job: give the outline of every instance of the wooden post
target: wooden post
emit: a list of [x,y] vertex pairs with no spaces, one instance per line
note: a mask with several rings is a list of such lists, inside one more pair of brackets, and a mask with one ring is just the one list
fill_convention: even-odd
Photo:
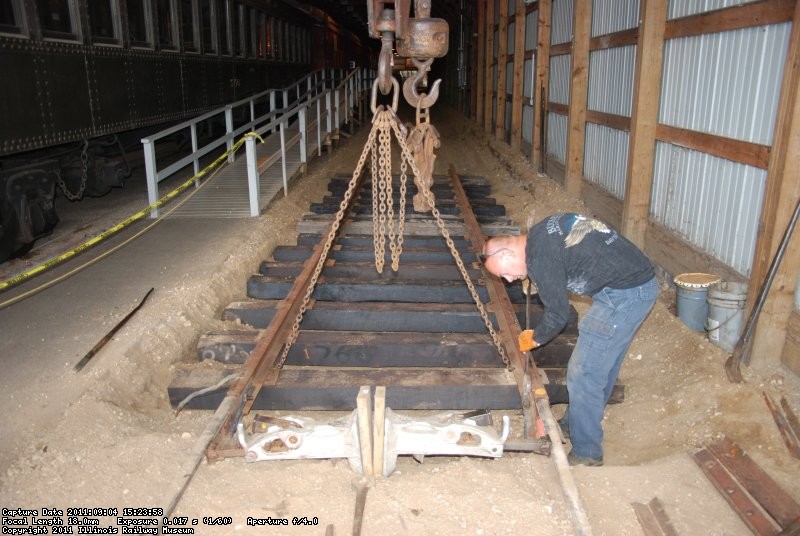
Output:
[[524,81],[525,45],[525,28],[526,12],[524,0],[515,0],[515,15],[514,66],[512,100],[512,119],[510,144],[513,149],[520,150],[522,135],[521,134]]
[[486,40],[485,17],[485,7],[487,0],[479,0],[477,3],[477,39],[472,50],[477,50],[477,64],[474,69],[475,91],[475,97],[474,101],[476,122],[481,126],[484,121],[484,94],[486,85],[485,81],[486,65],[485,67],[486,57],[485,44]]
[[484,128],[487,133],[491,131],[492,127],[492,97],[494,89],[493,80],[494,48],[494,4],[493,0],[486,0],[486,51],[485,55],[486,61],[485,89],[484,102],[485,109],[484,124]]
[[356,399],[357,405],[357,426],[358,432],[362,466],[362,472],[364,476],[374,476],[372,438],[372,419],[370,403],[371,395],[371,390],[370,386],[361,386]]
[[373,469],[375,476],[379,476],[383,474],[384,460],[385,416],[386,386],[376,386],[374,400],[373,423]]
[[547,157],[541,150],[542,144],[542,124],[546,121],[547,105],[548,99],[551,27],[552,11],[552,0],[538,0],[538,19],[537,46],[535,55],[536,69],[536,83],[533,89],[534,95],[534,119],[533,123],[531,160],[533,165],[537,165]]
[[498,74],[497,85],[497,101],[495,127],[495,137],[501,141],[505,141],[505,108],[507,96],[506,79],[506,73],[508,53],[507,47],[508,23],[508,0],[499,0],[498,31],[498,55],[497,62],[498,66],[497,70]]
[[634,79],[632,111],[626,186],[621,227],[622,233],[639,247],[643,248],[648,224],[653,175],[655,141],[659,109],[664,36],[666,22],[667,0],[642,0],[640,9],[641,21],[637,42],[637,52]]
[[[789,45],[785,62],[784,75],[776,121],[775,134],[769,161],[764,198],[759,225],[760,232],[758,236],[748,292],[747,311],[751,310],[767,272],[800,196],[800,180],[797,163],[800,158],[800,76],[800,2],[795,7]],[[789,319],[794,305],[793,301],[800,264],[800,233],[796,230],[788,245],[759,317],[750,355],[764,362],[776,362],[780,359],[786,340]]]
[[589,44],[591,32],[591,2],[576,1],[574,7],[573,34],[571,65],[572,63],[570,98],[568,118],[567,141],[565,169],[565,187],[568,193],[576,197],[580,197],[581,185],[583,177],[583,172],[588,85],[589,55]]

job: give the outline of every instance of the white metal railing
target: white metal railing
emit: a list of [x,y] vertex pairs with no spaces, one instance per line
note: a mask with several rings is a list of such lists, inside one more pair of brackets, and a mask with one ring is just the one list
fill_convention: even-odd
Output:
[[[366,77],[373,74],[365,69],[358,69],[347,74],[341,69],[322,69],[311,73],[286,88],[269,89],[252,96],[216,109],[142,139],[147,183],[149,205],[158,200],[158,183],[168,178],[191,163],[196,176],[200,174],[200,159],[224,144],[230,152],[236,139],[246,132],[254,131],[261,135],[279,133],[281,140],[281,148],[279,157],[283,164],[284,192],[287,186],[285,163],[286,150],[301,142],[301,162],[307,162],[307,144],[308,130],[316,128],[317,148],[321,155],[321,124],[324,119],[326,136],[330,134],[349,121],[353,107],[370,83]],[[156,151],[156,141],[188,129],[191,140],[191,153],[159,169]],[[224,119],[225,133],[198,147],[198,130],[205,122],[211,128],[211,120]],[[250,174],[251,161],[248,161],[248,179],[249,183],[251,215],[258,215],[258,194],[257,167],[255,179]],[[299,134],[286,141],[284,130],[296,120],[299,124]],[[316,120],[309,125],[307,114],[311,106],[315,106]],[[256,109],[260,104],[269,110],[256,118]],[[235,126],[235,118],[249,115],[249,120]],[[229,163],[235,162],[235,155],[232,151],[228,156]],[[151,210],[151,217],[158,217],[158,208]],[[279,158],[272,157],[268,159],[269,166]],[[252,148],[254,159],[257,152]],[[278,99],[282,102],[279,108]]]

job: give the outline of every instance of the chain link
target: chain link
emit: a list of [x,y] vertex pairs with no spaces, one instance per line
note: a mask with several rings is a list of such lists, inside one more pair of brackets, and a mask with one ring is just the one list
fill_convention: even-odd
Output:
[[[424,197],[431,209],[432,213],[465,282],[477,307],[495,346],[505,366],[510,368],[510,361],[493,326],[486,310],[474,286],[458,251],[447,229],[435,204],[434,196],[429,187],[425,186],[421,189]],[[415,176],[419,177],[420,173],[403,136],[401,136],[398,128],[393,124],[392,126],[398,139],[403,156],[409,163]]]
[[84,144],[81,152],[82,174],[82,179],[78,191],[75,195],[69,191],[67,186],[61,175],[60,169],[57,173],[57,183],[60,188],[67,199],[71,201],[82,199],[88,180],[88,150],[89,144],[88,140],[84,140]]
[[[404,230],[406,166],[410,165],[411,169],[415,176],[419,176],[419,170],[406,143],[405,136],[401,131],[397,117],[392,111],[380,106],[376,111],[372,128],[330,230],[280,358],[277,367],[282,368],[292,346],[299,336],[299,326],[306,311],[312,294],[349,203],[368,155],[371,155],[373,186],[373,229],[378,229],[374,237],[376,252],[376,267],[380,273],[383,267],[385,248],[386,213],[393,214],[391,191],[391,163],[390,144],[388,154],[385,144],[387,140],[391,143],[390,130],[394,132],[401,149],[401,215],[399,223],[399,245],[393,242],[394,232],[392,219],[389,220],[390,249],[392,247],[392,268],[396,271],[399,266],[399,257],[402,247],[402,239]],[[435,204],[434,196],[429,187],[422,187],[422,193],[431,209],[432,213],[486,326],[492,340],[505,366],[510,368],[510,361],[494,328],[487,312],[474,286],[458,251]],[[381,191],[376,195],[376,173]],[[375,211],[378,207],[377,224]],[[388,200],[386,194],[387,189],[389,193]]]
[[[317,281],[327,259],[328,254],[335,238],[354,191],[370,150],[376,142],[377,126],[374,121],[368,139],[360,156],[356,167],[343,199],[340,204],[340,208],[335,217],[310,281],[298,312],[278,363],[277,368],[282,368],[287,358],[289,351],[298,338],[300,324],[309,304],[311,295],[316,286]],[[378,113],[382,113],[383,107],[378,107]]]

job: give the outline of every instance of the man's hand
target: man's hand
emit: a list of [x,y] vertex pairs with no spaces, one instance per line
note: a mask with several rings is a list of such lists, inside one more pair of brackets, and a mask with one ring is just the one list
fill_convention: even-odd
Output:
[[528,329],[521,332],[518,338],[518,346],[520,351],[523,352],[529,351],[537,347],[538,345],[534,340],[534,330]]

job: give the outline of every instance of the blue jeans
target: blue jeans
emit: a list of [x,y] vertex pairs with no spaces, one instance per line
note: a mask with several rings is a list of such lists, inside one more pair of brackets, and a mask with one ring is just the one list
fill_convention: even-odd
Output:
[[601,424],[605,406],[610,396],[629,345],[640,326],[651,310],[658,296],[660,288],[658,281],[654,278],[640,286],[627,289],[614,289],[606,287],[594,295],[592,305],[579,324],[579,337],[568,364],[567,379],[569,402],[566,418],[574,455],[596,459],[602,457],[603,430]]

